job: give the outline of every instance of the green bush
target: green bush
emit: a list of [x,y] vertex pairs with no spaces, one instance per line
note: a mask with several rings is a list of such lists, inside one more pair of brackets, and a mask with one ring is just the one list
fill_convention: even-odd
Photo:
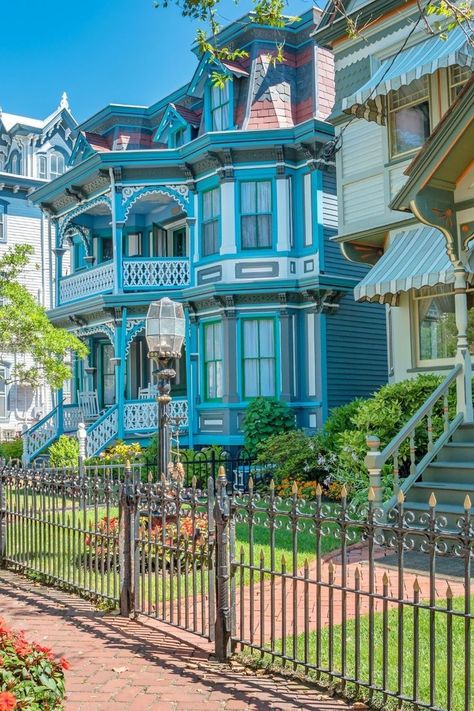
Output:
[[251,401],[247,408],[243,421],[242,428],[244,435],[245,448],[251,456],[256,455],[259,443],[276,434],[295,429],[295,425],[294,416],[290,408],[285,402],[272,398],[267,398],[259,397]]
[[257,446],[257,464],[263,468],[268,465],[268,471],[277,486],[285,482],[290,482],[294,480],[323,482],[332,469],[335,463],[335,455],[326,448],[324,440],[318,435],[307,436],[303,430],[293,430],[271,436]]
[[49,459],[51,467],[58,468],[68,468],[77,467],[78,463],[79,449],[78,441],[73,437],[69,437],[65,435],[61,435],[58,440],[51,445],[48,449]]
[[23,441],[21,437],[18,437],[10,441],[3,442],[0,446],[0,457],[7,461],[12,460],[19,460],[21,461],[23,453]]
[[354,419],[365,400],[361,398],[356,398],[348,403],[332,409],[326,422],[323,427],[322,434],[326,448],[331,451],[335,451],[338,449],[340,437],[342,432],[353,430],[355,429]]

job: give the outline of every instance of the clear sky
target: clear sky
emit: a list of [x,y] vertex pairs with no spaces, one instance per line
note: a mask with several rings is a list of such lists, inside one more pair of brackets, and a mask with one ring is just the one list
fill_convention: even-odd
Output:
[[[153,0],[79,0],[73,3],[62,0],[11,0],[2,2],[2,29],[0,43],[0,105],[5,112],[43,118],[56,109],[63,91],[67,92],[73,113],[80,122],[108,103],[148,105],[190,80],[196,61],[190,50],[198,24],[188,18],[184,18],[170,0],[170,7],[155,9]],[[224,0],[220,21],[223,25],[248,11],[253,5],[247,0],[240,0],[238,6],[231,0]],[[312,0],[289,0],[288,14],[300,14],[312,6]]]

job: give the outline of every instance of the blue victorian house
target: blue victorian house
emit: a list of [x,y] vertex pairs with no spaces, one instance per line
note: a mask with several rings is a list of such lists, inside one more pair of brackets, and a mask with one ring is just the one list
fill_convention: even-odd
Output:
[[[223,29],[216,42],[245,48],[250,56],[241,62],[219,62],[204,54],[188,84],[149,107],[110,105],[80,125],[68,172],[35,192],[34,199],[56,225],[55,303],[50,319],[88,342],[88,360],[73,362],[70,396],[59,393],[56,407],[25,436],[26,458],[31,459],[62,433],[74,432],[83,416],[88,422],[88,455],[95,455],[117,438],[146,441],[158,426],[152,374],[145,338],[145,317],[150,302],[166,295],[185,304],[187,326],[185,350],[173,388],[172,413],[181,418],[181,443],[189,448],[218,443],[228,447],[242,443],[240,424],[248,402],[257,396],[276,397],[290,403],[299,426],[316,430],[332,407],[370,393],[387,379],[384,308],[376,304],[354,305],[353,290],[368,268],[347,262],[330,240],[337,228],[335,172],[330,149],[335,130],[326,122],[334,100],[332,56],[313,41],[320,12],[311,9],[298,21],[283,29],[285,61],[275,66],[269,55],[274,51],[274,30],[257,25],[250,15]],[[212,84],[211,74],[217,70],[228,77],[222,89]]]

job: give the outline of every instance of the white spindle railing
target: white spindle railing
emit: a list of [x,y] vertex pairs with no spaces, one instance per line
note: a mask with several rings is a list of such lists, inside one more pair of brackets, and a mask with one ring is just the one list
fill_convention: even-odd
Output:
[[144,259],[130,258],[123,260],[123,284],[124,288],[145,288],[167,287],[184,287],[189,285],[190,281],[190,268],[189,259],[172,259],[150,258]]
[[117,435],[118,431],[118,409],[117,405],[113,405],[95,422],[87,428],[87,457],[97,456]]
[[60,283],[60,303],[65,303],[73,301],[93,295],[107,292],[113,290],[114,282],[114,266],[113,262],[108,262],[93,268],[87,268],[80,272],[61,278]]
[[56,407],[41,420],[22,435],[23,441],[23,459],[27,464],[49,444],[53,442],[57,435],[58,429],[57,423],[58,413],[58,407]]
[[[141,400],[126,403],[124,409],[124,428],[126,432],[137,432],[156,431],[158,423],[157,410],[157,404],[156,400]],[[179,399],[172,399],[170,406],[170,417],[179,422],[179,427],[185,429],[188,427],[188,401]]]
[[65,405],[63,411],[63,431],[66,433],[76,432],[78,428],[80,422],[84,421],[84,416],[80,407],[76,405]]

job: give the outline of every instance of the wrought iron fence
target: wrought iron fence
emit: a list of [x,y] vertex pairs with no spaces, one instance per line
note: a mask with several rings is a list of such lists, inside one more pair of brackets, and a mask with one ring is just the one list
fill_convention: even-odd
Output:
[[277,498],[272,485],[258,491],[250,479],[247,491],[239,491],[226,480],[224,467],[215,481],[210,475],[204,488],[196,481],[148,481],[143,469],[105,466],[71,471],[4,469],[0,477],[1,518],[0,545],[2,564],[119,606],[123,615],[141,613],[214,640],[216,654],[221,660],[238,651],[259,664],[280,665],[378,702],[385,708],[406,705],[440,711],[471,711],[473,691],[473,586],[474,530],[469,496],[455,528],[450,528],[431,497],[426,512],[417,518],[405,506],[401,492],[396,506],[387,515],[370,502],[364,511],[351,509],[344,497],[339,504],[324,502],[319,493],[315,501],[300,500],[296,486],[290,498]]

